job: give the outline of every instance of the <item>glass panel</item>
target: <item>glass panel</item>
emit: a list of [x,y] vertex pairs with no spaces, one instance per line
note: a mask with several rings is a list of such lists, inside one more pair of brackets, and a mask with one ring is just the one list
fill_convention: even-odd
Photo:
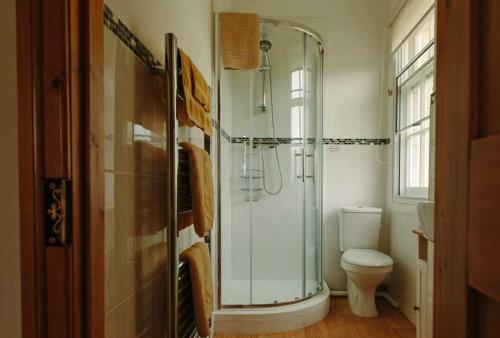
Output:
[[429,177],[429,138],[430,124],[428,118],[421,125],[407,129],[400,134],[400,142],[399,146],[400,152],[399,156],[400,164],[400,194],[404,196],[415,197],[426,197],[428,193]]
[[162,92],[149,68],[109,30],[104,28],[104,119],[105,235],[105,295],[106,327],[108,332],[120,332],[120,336],[133,337],[145,332],[154,337],[163,337],[167,318],[166,271],[167,262],[165,236],[165,207],[166,203],[165,182],[166,148],[165,107],[162,101]]
[[433,9],[428,15],[409,37],[405,40],[396,52],[397,63],[396,61],[396,74],[402,72],[404,68],[414,61],[415,57],[434,41],[435,33],[435,12]]
[[312,296],[318,289],[321,282],[319,263],[321,260],[321,241],[319,240],[321,231],[321,171],[322,153],[322,116],[321,75],[322,59],[318,43],[316,40],[304,34],[305,62],[306,73],[311,75],[305,79],[305,138],[304,147],[306,156],[305,161],[306,174],[304,188],[304,232],[305,296]]
[[[303,203],[302,160],[302,146],[299,141],[304,134],[304,118],[303,99],[304,93],[303,56],[303,34],[286,27],[262,24],[262,39],[270,41],[272,46],[267,55],[261,50],[262,61],[261,66],[262,70],[254,72],[254,91],[255,103],[252,135],[258,139],[253,150],[259,157],[259,167],[262,171],[261,190],[253,204],[252,221],[252,244],[253,248],[252,269],[252,304],[256,305],[291,302],[300,299],[304,296],[303,274]],[[282,139],[279,145],[275,145],[273,141],[275,137]],[[247,125],[251,123],[242,119],[238,123]],[[288,144],[282,140],[290,139],[298,139]]]
[[[320,76],[322,61],[316,41],[289,27],[263,24],[261,39],[270,42],[265,44],[269,52],[261,51],[261,67],[254,71],[221,71],[220,81],[221,91],[221,164],[221,202],[223,206],[221,218],[221,306],[238,305],[260,305],[293,302],[304,298],[307,294],[316,292],[321,280],[321,172],[322,150],[321,119],[322,102]],[[306,65],[304,61],[306,53],[311,55]]]
[[221,301],[222,305],[251,305],[251,259],[252,241],[251,222],[252,218],[251,205],[259,196],[260,192],[252,187],[259,185],[259,158],[249,141],[240,143],[232,143],[229,137],[229,132],[235,136],[249,136],[252,132],[251,125],[252,115],[248,110],[254,99],[250,97],[250,90],[253,85],[253,73],[248,71],[230,71],[222,70],[220,80],[221,93],[227,93],[221,96],[221,116],[220,120],[221,134],[221,197],[220,202],[222,206],[221,221]]
[[398,129],[402,129],[430,115],[430,102],[434,87],[434,62],[431,62],[409,80],[404,83],[399,89],[399,94]]
[[433,45],[413,63],[399,76],[397,81],[399,86],[400,86],[409,79],[416,73],[420,71],[420,70],[434,59],[435,53],[435,46]]

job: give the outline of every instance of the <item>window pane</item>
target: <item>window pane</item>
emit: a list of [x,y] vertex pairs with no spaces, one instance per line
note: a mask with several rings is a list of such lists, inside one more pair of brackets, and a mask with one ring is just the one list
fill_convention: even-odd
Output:
[[413,127],[406,130],[400,134],[399,154],[400,168],[400,178],[399,182],[400,186],[399,191],[400,195],[412,197],[426,197],[428,192],[429,178],[429,120],[427,120],[419,126]]
[[[433,10],[420,25],[402,44],[396,53],[397,62],[396,63],[396,74],[399,74],[418,54],[434,40],[435,36],[435,11]],[[428,59],[433,56],[427,55]],[[425,54],[432,54],[430,52]]]
[[[304,73],[302,69],[298,70],[296,70],[291,72],[291,99],[303,98],[304,86],[304,77],[303,75]],[[308,78],[307,77],[308,83],[311,83],[312,77],[312,73],[309,69],[307,72]]]
[[433,62],[428,65],[412,78],[405,83],[399,88],[398,107],[398,130],[402,129],[430,115],[430,104],[431,96],[434,90],[434,64]]
[[291,137],[294,138],[302,138],[302,123],[303,111],[302,106],[293,106],[291,109]]
[[435,21],[435,10],[432,10],[428,15],[406,40],[402,43],[395,55],[395,67],[397,90],[397,99],[395,147],[396,155],[395,165],[398,185],[397,192],[400,196],[424,198],[428,197],[429,175],[429,137],[430,106],[431,96],[434,91]]
[[302,89],[302,82],[301,80],[302,70],[296,70],[298,71],[293,71],[291,74],[291,90],[293,91]]
[[404,72],[397,78],[397,82],[399,86],[406,82],[409,79],[416,73],[420,71],[422,67],[423,67],[431,61],[434,57],[435,51],[435,47],[433,46],[422,55]]

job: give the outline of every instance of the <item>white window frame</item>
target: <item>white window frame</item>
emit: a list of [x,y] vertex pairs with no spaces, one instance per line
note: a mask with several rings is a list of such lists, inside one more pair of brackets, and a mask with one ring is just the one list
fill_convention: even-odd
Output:
[[[435,11],[433,7],[422,19],[396,50],[395,54],[394,75],[396,90],[394,121],[394,145],[393,187],[394,201],[404,203],[415,203],[429,198],[429,182],[427,182],[427,187],[414,187],[404,188],[404,194],[402,194],[401,175],[406,172],[405,161],[401,159],[402,134],[410,132],[412,129],[423,126],[426,122],[428,127],[424,129],[416,130],[412,135],[424,135],[429,132],[431,120],[430,114],[416,121],[412,121],[408,124],[404,126],[400,126],[402,113],[401,100],[401,90],[408,81],[429,71],[429,67],[432,67],[433,75],[427,74],[421,84],[422,93],[420,99],[420,105],[424,104],[430,106],[430,102],[425,102],[425,96],[423,93],[425,86],[425,79],[431,76],[435,76],[435,37],[416,54],[406,65],[402,65],[402,58],[408,59],[409,48],[413,47],[405,43],[414,37],[414,33],[428,20],[432,18],[431,15],[435,15]],[[430,150],[426,152],[421,150],[421,156],[430,156]],[[420,159],[420,166],[431,161],[430,157],[427,161]],[[421,136],[420,147],[424,147],[424,138]],[[435,28],[433,32],[435,35]]]

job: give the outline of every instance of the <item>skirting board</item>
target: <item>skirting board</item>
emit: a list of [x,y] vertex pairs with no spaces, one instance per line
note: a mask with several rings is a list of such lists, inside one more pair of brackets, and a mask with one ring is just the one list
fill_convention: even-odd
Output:
[[[376,296],[379,297],[381,297],[388,301],[394,308],[399,308],[399,303],[391,296],[386,292],[376,292]],[[330,295],[333,297],[347,297],[347,291],[330,291]]]

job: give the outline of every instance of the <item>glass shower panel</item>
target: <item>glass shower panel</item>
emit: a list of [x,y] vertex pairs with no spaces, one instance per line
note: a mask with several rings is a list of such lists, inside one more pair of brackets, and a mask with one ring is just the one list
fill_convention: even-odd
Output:
[[304,143],[305,163],[304,206],[304,232],[305,296],[310,296],[320,289],[321,281],[321,271],[320,267],[321,257],[321,180],[322,156],[322,83],[322,57],[318,41],[304,33],[304,69],[306,74],[305,81],[305,103],[304,107],[305,113],[305,138]]
[[[255,71],[254,86],[255,110],[252,135],[255,139],[254,150],[260,157],[260,165],[262,169],[262,189],[258,194],[258,199],[252,202],[253,207],[252,216],[252,304],[257,305],[290,302],[304,298],[303,230],[304,210],[302,146],[300,141],[304,136],[303,130],[304,120],[303,76],[301,72],[303,67],[303,33],[285,27],[263,24],[261,40],[270,41],[269,57],[262,51],[261,71]],[[280,141],[275,144],[275,138]]]
[[220,91],[227,94],[221,97],[221,113],[220,126],[222,135],[221,140],[221,198],[222,209],[221,246],[221,304],[226,306],[251,304],[251,293],[252,229],[252,204],[254,199],[258,197],[259,191],[251,187],[259,184],[256,172],[259,167],[257,152],[251,145],[249,136],[252,132],[251,128],[253,111],[248,110],[253,101],[250,95],[253,84],[253,75],[250,71],[238,70],[222,70],[220,80]]
[[297,27],[271,20],[261,24],[261,63],[258,70],[250,71],[220,70],[220,129],[221,151],[220,157],[221,191],[220,200],[222,207],[220,232],[221,238],[220,265],[221,307],[236,306],[280,304],[297,301],[313,295],[321,288],[321,211],[322,137],[322,55],[317,41]]
[[104,252],[105,262],[105,324],[108,338],[113,333],[120,337],[135,337],[145,332],[154,337],[163,337],[167,317],[166,308],[167,252],[166,243],[165,206],[167,202],[165,187],[166,148],[165,108],[162,98],[161,86],[146,64],[140,59],[109,29],[104,28],[104,138],[105,242]]

